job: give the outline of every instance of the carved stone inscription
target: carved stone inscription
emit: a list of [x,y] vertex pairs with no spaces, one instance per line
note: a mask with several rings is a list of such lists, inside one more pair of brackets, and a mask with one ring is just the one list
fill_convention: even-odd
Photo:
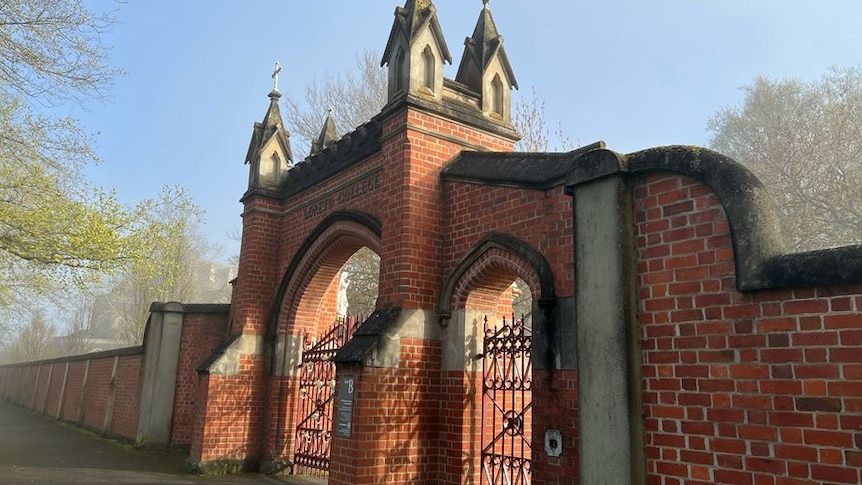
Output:
[[339,188],[314,200],[304,207],[304,218],[309,219],[330,212],[335,206],[344,204],[356,198],[378,189],[381,184],[381,170],[373,173]]

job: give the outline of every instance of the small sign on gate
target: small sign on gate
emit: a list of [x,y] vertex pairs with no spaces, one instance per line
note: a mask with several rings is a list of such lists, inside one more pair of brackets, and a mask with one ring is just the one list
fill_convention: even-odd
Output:
[[353,405],[354,403],[355,379],[353,376],[348,376],[339,378],[339,384],[337,396],[338,400],[336,412],[336,436],[346,438],[351,438]]

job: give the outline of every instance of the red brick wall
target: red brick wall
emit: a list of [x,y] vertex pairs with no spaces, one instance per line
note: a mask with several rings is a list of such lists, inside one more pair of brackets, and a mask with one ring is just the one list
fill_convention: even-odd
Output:
[[[86,396],[82,394],[87,359],[77,356],[45,362],[24,363],[0,367],[2,398],[38,412],[113,435],[133,439],[137,438],[138,421],[142,381],[142,354],[124,354],[119,356],[118,369],[115,385],[112,418],[107,429],[103,429],[108,399],[111,389],[111,378],[115,357],[108,352],[88,360],[90,365],[86,387]],[[40,385],[34,387],[41,366]],[[68,362],[69,374],[64,373]],[[62,392],[65,378],[65,391]],[[57,414],[61,407],[61,416]]]
[[171,434],[171,443],[178,444],[190,444],[192,440],[193,429],[195,424],[195,414],[198,409],[197,397],[199,376],[198,367],[210,356],[217,346],[223,342],[227,334],[229,324],[228,315],[216,313],[195,314],[187,312],[184,316],[178,363]]
[[140,407],[143,373],[143,354],[120,357],[116,378],[114,403],[109,433],[117,435],[136,439]]
[[246,202],[243,218],[243,230],[237,277],[231,301],[231,335],[246,333],[261,335],[265,332],[271,298],[278,284],[280,275],[277,271],[276,256],[279,249],[279,218],[271,214],[280,210],[278,202],[260,198],[253,198]]
[[88,375],[86,391],[86,401],[82,424],[92,429],[101,429],[104,424],[105,413],[108,402],[108,397],[110,393],[111,377],[114,360],[113,358],[104,358],[91,361]]
[[351,440],[335,437],[333,441],[333,465],[328,482],[332,485],[351,485],[389,483],[403,483],[433,485],[441,483],[437,478],[439,433],[440,429],[439,414],[440,374],[438,364],[440,360],[440,342],[420,339],[401,338],[399,369],[381,368],[363,368],[357,380]]
[[[579,474],[578,455],[578,372],[574,370],[552,371],[540,370],[533,368],[533,426],[532,431],[533,483],[537,485],[566,485],[577,483]],[[548,457],[544,451],[544,432],[549,429],[559,430],[563,438],[561,457]]]
[[61,418],[58,414],[61,400],[61,393],[65,376],[65,370],[66,364],[62,362],[56,362],[49,365],[54,368],[50,374],[51,378],[48,384],[48,388],[43,406],[43,411],[50,416]]
[[265,368],[263,356],[242,356],[240,363],[240,370],[238,375],[209,375],[199,381],[199,395],[206,395],[206,407],[198,421],[197,437],[192,448],[192,456],[204,462],[223,460],[234,460],[254,462],[262,458],[263,453],[261,439],[264,429],[263,422],[265,399],[266,395],[263,372]]
[[85,361],[70,362],[65,385],[63,400],[64,401],[62,411],[60,418],[67,421],[77,422],[79,417],[79,412],[82,396],[84,379],[87,362]]
[[493,187],[450,181],[445,184],[445,206],[444,226],[450,236],[445,239],[445,267],[449,272],[458,262],[479,240],[490,232],[499,232],[516,237],[541,253],[551,267],[557,296],[571,296],[574,292],[574,262],[572,216],[572,199],[563,193],[562,186],[546,192],[502,187]]
[[478,483],[482,445],[482,440],[480,439],[482,414],[481,406],[482,384],[482,372],[449,371],[442,373],[441,383],[440,430],[440,483]]
[[733,250],[727,221],[718,199],[702,184],[680,177],[655,175],[644,178],[635,188],[640,316],[643,353],[643,378],[649,484],[711,483],[752,484],[860,483],[862,476],[862,287],[774,290],[740,293],[735,290]]

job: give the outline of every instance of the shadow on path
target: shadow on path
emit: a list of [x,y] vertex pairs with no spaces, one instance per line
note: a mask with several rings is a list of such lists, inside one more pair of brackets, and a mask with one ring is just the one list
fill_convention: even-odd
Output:
[[42,484],[99,484],[164,485],[195,484],[199,485],[304,484],[319,484],[324,482],[285,477],[275,477],[256,474],[208,477],[185,474],[185,453],[166,449],[136,449],[130,445],[107,439],[34,413],[0,400],[0,484],[7,485]]

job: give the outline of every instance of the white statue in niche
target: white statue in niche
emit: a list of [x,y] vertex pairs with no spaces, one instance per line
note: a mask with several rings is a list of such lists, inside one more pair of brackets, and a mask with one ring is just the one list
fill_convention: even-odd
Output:
[[339,278],[339,282],[337,290],[336,303],[338,316],[346,316],[348,311],[349,305],[347,295],[347,290],[349,283],[348,279],[349,275],[349,272],[341,271]]

